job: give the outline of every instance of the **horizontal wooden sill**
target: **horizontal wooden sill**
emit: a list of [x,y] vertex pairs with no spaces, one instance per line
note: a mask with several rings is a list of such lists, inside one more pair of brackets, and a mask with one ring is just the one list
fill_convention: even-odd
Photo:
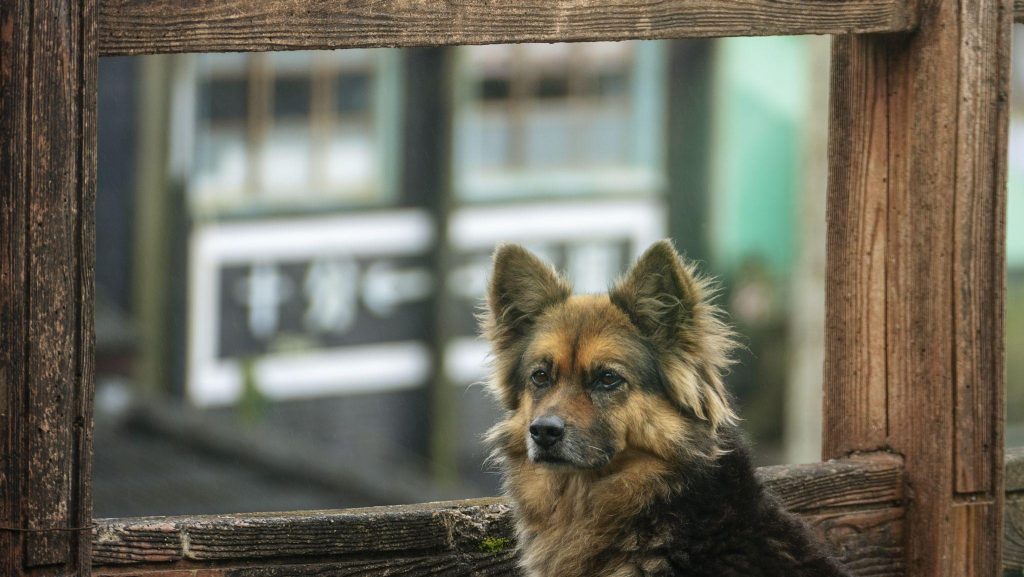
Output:
[[98,46],[101,55],[168,53],[427,46],[525,42],[596,41],[700,37],[870,33],[908,31],[917,24],[910,0],[668,0],[657,2],[631,0],[613,3],[584,0],[539,0],[507,2],[472,0],[461,2],[386,0],[371,2],[335,0],[98,0]]
[[[280,577],[295,575],[514,575],[514,546],[509,506],[503,498],[348,510],[182,517],[161,517],[99,520],[94,534],[93,555],[95,576],[131,575],[141,577]],[[819,534],[836,546],[856,576],[902,575],[902,510],[903,491],[901,460],[888,454],[874,454],[807,465],[759,468],[758,475],[789,509],[800,514]]]

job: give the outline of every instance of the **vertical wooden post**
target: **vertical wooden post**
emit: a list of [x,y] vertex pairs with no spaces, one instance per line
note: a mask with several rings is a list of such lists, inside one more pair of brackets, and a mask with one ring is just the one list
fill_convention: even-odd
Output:
[[93,302],[96,72],[95,9],[94,0],[4,0],[0,5],[0,270],[0,492],[0,575],[88,575],[90,570],[91,524],[91,420],[93,357]]
[[996,576],[1000,572],[1003,489],[1003,315],[1006,147],[1012,2],[1004,0],[924,0],[919,31],[906,35],[842,37],[834,39],[829,184],[824,456],[835,457],[861,450],[890,449],[905,456],[909,499],[905,527],[908,577]]

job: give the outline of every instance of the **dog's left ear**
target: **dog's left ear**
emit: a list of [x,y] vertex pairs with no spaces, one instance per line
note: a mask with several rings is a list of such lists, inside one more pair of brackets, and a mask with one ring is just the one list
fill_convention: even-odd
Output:
[[685,269],[680,256],[669,240],[662,240],[648,248],[626,274],[609,293],[612,302],[627,314],[640,331],[657,345],[668,347],[674,344],[677,334],[686,327],[702,297],[701,290],[691,272]]
[[731,362],[729,357],[734,347],[731,330],[720,320],[720,312],[710,301],[710,290],[707,282],[697,276],[692,266],[686,265],[669,240],[662,240],[651,246],[609,293],[610,300],[628,315],[635,326],[657,349],[668,382],[669,394],[678,405],[688,408],[715,428],[722,424],[733,422],[736,417],[729,405],[721,373]]

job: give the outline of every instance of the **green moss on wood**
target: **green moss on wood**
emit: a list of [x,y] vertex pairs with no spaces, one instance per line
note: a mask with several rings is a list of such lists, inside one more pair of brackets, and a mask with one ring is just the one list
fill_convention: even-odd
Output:
[[501,551],[508,548],[512,545],[512,541],[510,538],[500,537],[489,537],[482,540],[479,544],[479,550],[492,553]]

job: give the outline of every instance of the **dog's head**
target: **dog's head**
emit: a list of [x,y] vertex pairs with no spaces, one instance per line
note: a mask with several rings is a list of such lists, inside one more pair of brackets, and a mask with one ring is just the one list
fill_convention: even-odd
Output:
[[554,269],[518,245],[502,245],[496,250],[483,329],[492,346],[495,370],[489,385],[507,411],[506,418],[491,431],[490,438],[505,461],[518,459],[576,469],[598,470],[614,462],[619,455],[637,454],[669,461],[679,460],[680,452],[706,455],[716,450],[715,439],[719,428],[736,420],[720,377],[733,347],[730,331],[720,319],[718,309],[709,302],[709,286],[682,260],[669,241],[660,241],[648,249],[608,294],[573,296],[569,285]]

